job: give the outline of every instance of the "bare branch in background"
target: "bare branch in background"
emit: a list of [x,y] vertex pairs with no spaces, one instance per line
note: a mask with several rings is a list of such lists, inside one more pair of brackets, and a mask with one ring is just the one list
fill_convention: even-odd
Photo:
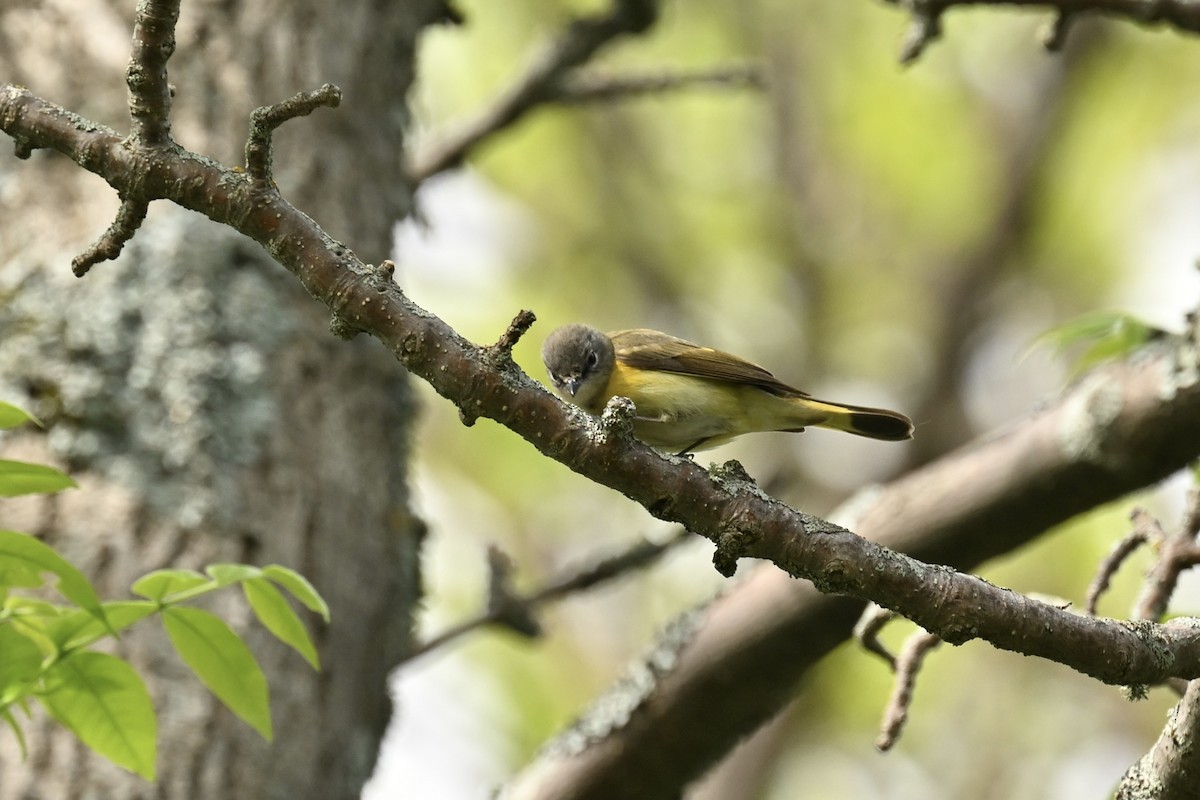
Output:
[[1158,621],[1162,619],[1183,571],[1200,564],[1200,544],[1197,540],[1197,535],[1200,531],[1200,492],[1193,490],[1189,493],[1187,514],[1179,530],[1172,536],[1166,536],[1158,522],[1142,509],[1134,521],[1138,527],[1149,526],[1158,538],[1150,541],[1159,543],[1156,560],[1145,581],[1134,611],[1135,618]]
[[473,120],[432,147],[430,152],[416,158],[409,169],[410,180],[419,183],[445,170],[458,166],[474,148],[496,133],[515,123],[536,107],[552,99],[558,84],[576,68],[585,63],[604,47],[622,35],[642,33],[652,25],[658,14],[658,0],[612,0],[612,4],[606,13],[574,19],[533,61],[524,75]]
[[1007,6],[1047,10],[1055,13],[1055,19],[1049,35],[1044,39],[1044,45],[1051,50],[1059,49],[1063,45],[1069,25],[1069,18],[1090,14],[1101,14],[1124,18],[1139,25],[1165,25],[1187,33],[1200,33],[1200,6],[1192,0],[885,0],[908,11],[912,19],[902,47],[900,56],[902,63],[910,63],[920,56],[926,47],[941,34],[941,15],[950,8],[958,6]]
[[1147,797],[1156,800],[1194,800],[1200,780],[1200,680],[1193,680],[1188,684],[1183,699],[1173,708],[1167,723],[1151,751],[1130,768],[1122,778],[1115,794],[1116,800],[1142,800]]
[[882,751],[888,751],[897,742],[907,720],[917,677],[926,655],[943,642],[940,638],[925,631],[916,631],[909,638],[896,660],[895,678],[893,692],[886,707],[880,733],[875,742],[875,746]]
[[411,650],[399,664],[406,663],[448,644],[468,633],[486,626],[501,625],[523,636],[535,637],[542,633],[535,614],[544,605],[590,589],[631,572],[651,566],[665,553],[690,537],[686,530],[680,529],[674,536],[660,543],[643,541],[623,552],[551,581],[538,590],[522,595],[510,588],[511,563],[506,555],[496,547],[489,548],[490,582],[488,609],[483,614],[453,626]]
[[1126,560],[1145,544],[1156,547],[1160,545],[1165,536],[1157,521],[1150,518],[1143,509],[1135,509],[1131,515],[1135,523],[1133,530],[1116,544],[1106,558],[1101,561],[1095,577],[1087,589],[1085,600],[1085,613],[1095,616],[1100,597],[1108,590],[1112,579]]
[[761,69],[750,65],[732,65],[704,71],[688,72],[662,72],[651,74],[606,75],[594,72],[574,75],[563,80],[551,90],[549,99],[562,104],[584,103],[695,88],[740,89],[761,89],[764,85]]

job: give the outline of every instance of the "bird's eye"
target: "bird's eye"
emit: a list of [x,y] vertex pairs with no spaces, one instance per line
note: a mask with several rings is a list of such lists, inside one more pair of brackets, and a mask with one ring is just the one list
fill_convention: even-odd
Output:
[[588,352],[586,359],[586,364],[589,369],[596,367],[598,363],[598,355],[594,352]]

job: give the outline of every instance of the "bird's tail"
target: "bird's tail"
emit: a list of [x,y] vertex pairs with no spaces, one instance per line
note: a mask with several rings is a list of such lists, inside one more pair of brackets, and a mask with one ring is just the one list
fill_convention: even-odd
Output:
[[914,427],[912,421],[906,416],[900,413],[884,409],[830,403],[810,398],[805,398],[811,409],[824,411],[827,416],[821,421],[813,424],[879,440],[900,441],[912,438]]

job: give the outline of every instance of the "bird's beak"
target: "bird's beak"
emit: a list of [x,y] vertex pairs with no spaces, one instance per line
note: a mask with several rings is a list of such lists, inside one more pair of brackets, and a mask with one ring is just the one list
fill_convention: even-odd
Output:
[[572,397],[576,396],[576,395],[581,383],[581,379],[577,377],[572,377],[564,380],[564,386]]

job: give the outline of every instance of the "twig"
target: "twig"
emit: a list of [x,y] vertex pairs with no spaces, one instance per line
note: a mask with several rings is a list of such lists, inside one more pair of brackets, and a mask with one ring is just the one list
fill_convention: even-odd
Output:
[[1196,529],[1200,494],[1193,490],[1189,495],[1189,504],[1183,525],[1175,535],[1167,537],[1158,522],[1140,509],[1134,512],[1144,518],[1139,524],[1147,526],[1160,544],[1158,556],[1147,576],[1135,605],[1134,616],[1138,619],[1157,621],[1163,617],[1183,571],[1200,563],[1200,544],[1196,540]]
[[885,626],[896,617],[895,613],[874,603],[869,603],[864,610],[853,630],[854,638],[868,651],[880,657],[887,663],[890,670],[895,671],[896,667],[896,658],[883,644],[877,636]]
[[144,220],[148,210],[148,202],[140,200],[123,199],[114,221],[102,236],[90,247],[72,260],[72,272],[78,277],[84,276],[94,265],[106,260],[116,260],[124,246],[133,236]]
[[[126,71],[131,127],[130,143],[134,149],[157,147],[170,144],[170,110],[172,89],[168,81],[166,65],[175,48],[175,27],[179,14],[180,0],[146,0],[138,5],[135,15],[131,55]],[[72,271],[78,277],[85,275],[96,263],[117,258],[124,246],[133,236],[145,218],[148,209],[149,199],[128,194],[122,196],[120,207],[114,221],[95,243],[72,260]],[[22,139],[18,139],[17,157],[26,157],[31,150]]]
[[[643,541],[623,552],[550,582],[540,589],[523,596],[507,589],[507,569],[497,570],[497,551],[489,550],[491,573],[488,608],[485,612],[474,618],[461,622],[434,636],[408,653],[399,663],[403,664],[444,646],[469,632],[488,625],[502,624],[523,635],[535,636],[541,633],[534,614],[542,605],[585,590],[634,570],[650,566],[667,551],[689,538],[687,531],[680,528],[674,536],[661,543]],[[513,625],[514,620],[520,620],[520,624]]]
[[314,92],[302,92],[280,103],[256,108],[251,115],[250,129],[245,150],[247,171],[255,180],[270,180],[272,161],[271,141],[274,130],[288,120],[307,115],[321,107],[338,107],[342,96],[341,89],[331,84],[325,84]]
[[1128,558],[1141,546],[1148,543],[1158,546],[1165,537],[1161,528],[1143,509],[1135,508],[1131,513],[1131,518],[1135,524],[1133,530],[1118,542],[1111,552],[1100,564],[1094,577],[1087,590],[1085,600],[1085,613],[1095,617],[1100,596],[1109,588],[1112,578]]
[[881,751],[887,751],[895,744],[907,720],[917,677],[926,655],[943,642],[941,638],[925,631],[918,631],[909,638],[896,661],[896,673],[893,692],[885,711],[880,733],[874,745]]
[[167,76],[166,65],[175,48],[175,27],[179,16],[180,0],[144,0],[138,3],[135,15],[132,50],[126,73],[133,140],[139,145],[151,147],[164,145],[170,142],[170,111],[172,92]]
[[434,147],[432,151],[414,161],[409,170],[411,181],[418,183],[461,163],[470,151],[492,135],[518,121],[527,113],[553,96],[556,84],[572,70],[587,61],[604,46],[621,35],[641,33],[650,27],[658,17],[658,0],[613,0],[609,10],[604,14],[576,19],[536,58],[523,76],[475,119]]
[[885,660],[894,674],[893,690],[885,709],[875,747],[881,751],[888,751],[897,742],[907,720],[917,677],[926,655],[943,641],[939,636],[920,629],[910,636],[898,656],[893,656],[878,639],[879,631],[899,615],[872,602],[864,610],[854,628],[854,635],[864,648]]
[[490,349],[490,357],[497,366],[504,363],[512,363],[512,349],[533,324],[536,320],[536,316],[531,310],[521,310],[514,318],[500,338]]
[[762,89],[765,85],[760,68],[752,65],[732,65],[710,70],[695,72],[667,72],[632,75],[576,74],[551,87],[548,99],[563,104],[574,104],[613,99],[699,87],[710,87],[736,90],[745,88]]

